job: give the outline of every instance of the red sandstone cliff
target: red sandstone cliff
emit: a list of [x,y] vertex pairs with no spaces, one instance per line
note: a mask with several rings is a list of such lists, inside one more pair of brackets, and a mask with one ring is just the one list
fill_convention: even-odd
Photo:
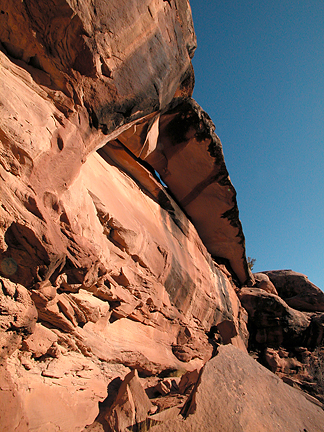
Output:
[[[248,268],[234,189],[225,166],[221,143],[207,114],[191,98],[194,82],[191,60],[196,44],[189,3],[185,0],[120,1],[52,0],[48,2],[2,0],[0,7],[0,171],[1,193],[0,220],[0,289],[1,428],[6,431],[157,430],[252,430],[276,430],[295,431],[293,420],[309,432],[321,430],[324,417],[319,401],[321,395],[313,375],[306,376],[306,365],[321,357],[313,351],[323,345],[323,297],[320,290],[308,285],[291,294],[291,274],[283,284],[274,274],[253,277]],[[296,370],[299,374],[292,384],[318,397],[307,401],[302,393],[285,385],[247,356],[248,349],[274,372],[289,380]],[[274,392],[278,384],[286,397],[285,410],[277,408],[275,416],[267,409],[266,423],[255,420],[267,404],[278,405]],[[270,388],[262,403],[253,399],[256,391],[249,376],[258,375],[260,393]],[[230,379],[241,380],[241,387],[229,385]],[[237,399],[243,388],[247,398]],[[227,385],[226,395],[220,391]]]

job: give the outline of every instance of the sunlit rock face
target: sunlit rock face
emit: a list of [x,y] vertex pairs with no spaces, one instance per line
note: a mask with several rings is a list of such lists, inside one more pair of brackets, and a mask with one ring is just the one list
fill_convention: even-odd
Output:
[[37,1],[29,0],[25,2],[15,1],[2,2],[0,39],[3,47],[23,68],[28,70],[36,82],[51,89],[50,98],[69,115],[80,105],[86,107],[95,127],[101,128],[106,134],[124,123],[132,116],[141,117],[145,111],[149,113],[162,108],[171,101],[176,91],[185,93],[184,88],[192,87],[192,71],[190,59],[196,47],[196,40],[189,6],[187,1],[168,2],[159,0],[149,1],[123,1],[119,3],[99,0],[91,1],[56,0],[39,5]]
[[228,176],[219,139],[209,118],[191,97],[194,83],[191,61],[196,45],[189,3],[185,0],[119,1],[102,0],[86,1],[56,0],[45,2],[11,0],[2,2],[0,12],[0,169],[1,195],[0,218],[0,369],[0,417],[3,430],[37,431],[112,430],[154,425],[162,420],[146,419],[170,408],[179,413],[199,379],[201,368],[216,354],[220,344],[230,344],[246,354],[249,339],[247,312],[242,306],[236,292],[245,283],[254,284],[246,262],[242,228],[239,220],[234,188]]
[[[199,382],[193,392],[191,400],[179,416],[173,411],[173,415],[151,428],[151,432],[180,432],[204,430],[209,431],[232,432],[241,431],[247,432],[253,430],[264,431],[284,431],[307,430],[315,432],[322,429],[324,415],[322,409],[311,402],[299,391],[284,384],[280,379],[257,363],[251,357],[232,346],[220,346],[219,354],[207,363],[201,374]],[[216,392],[217,398],[213,396]],[[231,396],[235,393],[236,397]]]
[[[241,271],[244,260],[244,246],[240,253],[240,274],[231,261],[232,275],[211,256],[232,259],[221,252],[214,253],[176,188],[179,179],[169,179],[169,188],[160,182],[156,172],[164,179],[166,167],[155,166],[165,142],[165,156],[170,159],[169,144],[175,133],[166,125],[183,111],[182,136],[189,142],[193,132],[188,133],[188,106],[194,116],[201,116],[201,109],[190,99],[194,81],[191,61],[196,43],[188,1],[126,1],[117,3],[112,1],[78,2],[60,0],[40,5],[33,1],[2,2],[0,18],[1,61],[0,124],[1,234],[1,306],[6,319],[2,320],[2,366],[8,389],[3,394],[3,416],[9,429],[24,424],[33,431],[51,427],[66,430],[79,430],[93,422],[98,413],[98,403],[106,398],[108,385],[113,378],[122,377],[135,368],[143,378],[175,370],[179,373],[199,369],[215,353],[217,341],[222,339],[246,351],[247,342],[246,315],[235,293],[233,280],[246,280],[249,275]],[[198,168],[201,158],[208,157],[208,144],[195,149]],[[210,213],[217,219],[228,209],[221,206]],[[224,164],[222,157],[208,161],[210,165]],[[231,184],[229,207],[236,205]]]

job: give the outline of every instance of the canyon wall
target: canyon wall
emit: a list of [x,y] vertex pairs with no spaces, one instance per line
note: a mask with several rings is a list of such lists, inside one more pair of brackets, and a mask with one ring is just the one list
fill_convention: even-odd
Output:
[[[289,358],[297,357],[288,342],[294,340],[294,346],[304,347],[304,359],[317,358],[312,352],[323,342],[323,298],[317,288],[302,287],[295,296],[285,290],[274,274],[253,276],[246,260],[244,238],[236,201],[236,193],[228,175],[220,142],[211,119],[192,98],[194,75],[191,60],[197,46],[189,3],[185,0],[127,0],[119,2],[96,0],[52,0],[41,4],[33,0],[2,0],[0,10],[0,171],[1,193],[0,220],[0,308],[1,428],[7,431],[97,431],[156,430],[173,427],[199,429],[202,385],[213,369],[232,363],[233,372],[246,360],[251,370],[271,381],[276,378],[248,356],[248,349],[270,368],[285,349]],[[296,385],[313,394],[306,400],[303,394],[281,383],[287,393],[287,407],[306,404],[305,412],[300,414],[300,424],[311,431],[307,417],[311,415],[314,428],[324,420],[319,393],[296,381]],[[285,374],[287,380],[292,374],[292,363],[276,362],[272,372]],[[237,430],[227,417],[222,430]],[[232,388],[228,397],[236,398],[237,389]],[[249,430],[243,415],[242,430]],[[268,311],[268,321],[262,319],[264,309]],[[216,393],[212,399],[214,404],[220,403]],[[280,416],[272,422],[285,423]],[[253,405],[250,397],[247,403],[251,410]],[[255,404],[255,413],[263,409]]]

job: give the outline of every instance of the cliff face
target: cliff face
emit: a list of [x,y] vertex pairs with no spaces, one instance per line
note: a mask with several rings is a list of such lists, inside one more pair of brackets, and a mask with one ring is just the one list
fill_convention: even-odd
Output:
[[[88,1],[52,0],[41,5],[33,0],[2,1],[0,15],[0,170],[1,192],[0,222],[1,390],[1,422],[4,430],[30,431],[59,430],[123,430],[143,424],[147,428],[165,421],[161,416],[169,407],[176,417],[181,409],[193,410],[191,388],[197,389],[201,367],[216,354],[219,343],[234,345],[237,355],[247,356],[249,337],[247,328],[248,314],[241,304],[239,297],[253,318],[254,304],[246,291],[236,294],[242,285],[255,283],[245,258],[244,239],[235,197],[236,193],[226,170],[221,144],[210,119],[191,97],[194,83],[191,61],[196,45],[189,3],[185,0],[163,1]],[[301,318],[303,330],[324,327],[315,305],[312,310],[316,319]],[[321,345],[323,333],[309,338],[309,344]],[[261,325],[256,321],[249,340],[254,342],[254,329]],[[313,415],[322,419],[320,409]]]

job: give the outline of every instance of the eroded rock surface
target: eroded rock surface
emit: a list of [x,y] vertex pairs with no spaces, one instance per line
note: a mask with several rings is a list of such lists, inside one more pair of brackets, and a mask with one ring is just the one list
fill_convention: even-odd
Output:
[[186,99],[176,98],[160,117],[158,126],[159,132],[155,145],[146,138],[144,140],[142,129],[136,130],[131,137],[122,134],[120,138],[125,146],[137,156],[150,164],[160,175],[163,181],[170,189],[180,205],[193,223],[209,252],[213,257],[227,260],[231,269],[241,284],[250,280],[251,276],[246,262],[245,251],[245,241],[238,215],[235,190],[231,182],[225,165],[221,142],[214,131],[215,127],[208,115],[203,111],[193,99]]
[[[191,61],[196,45],[189,3],[185,0],[160,0],[90,1],[54,0],[47,2],[4,0],[0,9],[0,257],[1,425],[7,430],[31,431],[58,430],[67,431],[120,429],[142,424],[150,427],[179,414],[198,381],[202,366],[217,353],[220,345],[231,344],[244,353],[256,334],[260,334],[264,351],[271,340],[287,341],[285,321],[291,337],[309,341],[310,354],[323,340],[323,317],[315,310],[309,315],[280,299],[269,281],[258,279],[253,294],[242,288],[241,295],[248,312],[244,308],[237,294],[244,282],[252,286],[254,280],[246,263],[244,241],[234,190],[226,169],[220,141],[207,114],[191,99],[194,77]],[[279,340],[272,337],[270,308],[267,320],[249,337],[248,327],[259,314],[258,308],[269,302],[276,305]],[[279,363],[275,346],[268,352],[269,364]]]
[[324,312],[324,294],[322,290],[308,280],[307,276],[290,270],[279,270],[277,271],[268,271],[263,273],[270,278],[270,280],[276,288],[280,297],[285,300],[288,305],[297,310],[311,312]]
[[[242,304],[248,313],[249,349],[258,360],[290,385],[303,390],[323,402],[324,398],[324,385],[322,375],[323,366],[324,320],[321,301],[323,294],[321,290],[313,284],[303,275],[291,271],[284,270],[255,274],[256,287],[243,287],[238,294]],[[267,275],[271,275],[272,283]],[[320,300],[316,304],[315,299]]]
[[[247,350],[246,314],[240,304],[228,272],[214,261],[195,221],[189,221],[177,193],[163,186],[147,159],[169,137],[166,131],[172,107],[176,107],[178,117],[190,106],[192,116],[200,117],[199,130],[210,129],[201,110],[193,101],[185,102],[192,93],[194,80],[191,60],[196,44],[188,1],[124,1],[117,5],[112,1],[78,2],[59,0],[40,5],[32,0],[2,2],[0,18],[0,103],[1,257],[1,302],[3,314],[1,332],[3,366],[16,396],[22,418],[33,431],[51,427],[64,430],[77,430],[93,422],[98,412],[98,403],[106,398],[109,381],[136,369],[145,377],[172,371],[184,372],[199,369],[212,356],[221,340]],[[234,229],[229,235],[239,246],[239,271],[232,261],[233,279],[246,280],[243,237],[236,238],[238,231]],[[216,170],[218,164],[227,176],[219,142],[219,158],[210,157],[205,144],[194,151],[207,158],[210,168]],[[230,193],[226,199],[230,207],[236,209],[234,191],[229,182]],[[184,138],[189,140],[187,113],[183,118]],[[223,217],[225,207],[215,213],[216,220]],[[230,260],[225,251],[214,253]]]
[[[195,390],[189,406],[184,417],[179,415],[172,419],[152,427],[151,432],[172,431],[176,432],[201,430],[226,432],[247,431],[255,430],[262,431],[276,431],[288,432],[305,431],[314,432],[323,431],[324,413],[322,409],[311,402],[299,391],[292,388],[282,382],[279,378],[257,363],[247,355],[230,345],[229,345],[220,347],[219,354],[206,364],[201,375],[200,381]],[[211,395],[218,395],[212,398]],[[235,399],[231,396],[235,394]]]
[[268,276],[264,273],[255,273],[253,274],[255,281],[255,286],[268,292],[273,294],[278,295],[278,293],[275,287]]

